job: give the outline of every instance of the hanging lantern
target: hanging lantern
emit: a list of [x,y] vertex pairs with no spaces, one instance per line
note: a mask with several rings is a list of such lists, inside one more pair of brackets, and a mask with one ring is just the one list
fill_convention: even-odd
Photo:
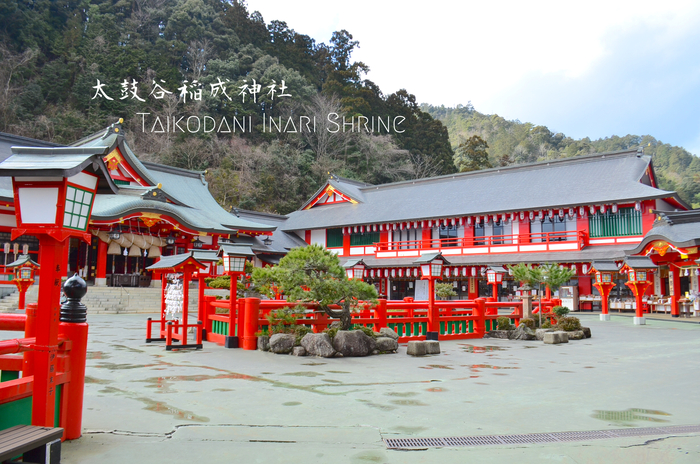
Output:
[[615,203],[613,204],[611,209],[613,214],[616,214],[618,211],[618,205]]
[[637,201],[634,206],[636,211],[641,211],[641,202]]
[[548,217],[551,219],[553,219],[554,215],[554,211],[555,210],[552,209],[548,210]]
[[587,275],[588,273],[588,265],[586,264],[582,264],[582,273],[583,275]]
[[403,277],[403,270],[404,269],[400,268],[398,270],[398,277]]
[[591,205],[589,208],[589,211],[590,215],[594,215],[596,214],[596,210],[595,206]]
[[540,210],[538,214],[538,219],[541,221],[545,220],[544,219],[544,211]]
[[445,277],[449,277],[450,273],[450,269],[446,267],[443,272],[443,273]]
[[456,225],[456,221],[453,217],[450,222],[452,226],[455,226]]
[[471,269],[471,273],[472,277],[475,277],[477,275],[477,271],[476,267],[472,267]]
[[508,273],[511,277],[513,275],[513,271],[512,268],[509,267],[508,269]]
[[585,207],[581,206],[579,208],[579,215],[582,219],[585,215]]
[[564,217],[564,210],[560,208],[558,212],[558,215],[560,219],[563,219]]
[[525,217],[525,214],[522,210],[519,214],[519,219],[520,221],[524,221]]
[[606,210],[606,204],[605,206],[604,204],[600,206],[600,210],[601,214],[605,214]]
[[531,211],[528,213],[528,217],[530,221],[533,221],[534,219],[534,211]]
[[392,278],[396,277],[396,269],[391,269],[391,276]]
[[462,276],[465,277],[467,276],[467,269],[468,268],[464,267],[462,269]]

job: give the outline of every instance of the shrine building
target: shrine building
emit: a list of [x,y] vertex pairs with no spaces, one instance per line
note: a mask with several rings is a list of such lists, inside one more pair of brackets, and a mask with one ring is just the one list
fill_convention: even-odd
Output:
[[[30,154],[37,165],[49,167],[74,153],[96,152],[103,155],[115,195],[95,195],[90,225],[80,224],[80,219],[86,212],[80,199],[74,198],[72,204],[76,228],[86,227],[93,237],[90,245],[77,239],[71,239],[65,258],[68,275],[77,272],[86,280],[99,286],[150,286],[152,280],[161,279],[158,274],[145,270],[162,256],[184,253],[188,250],[217,249],[222,239],[249,244],[256,254],[256,265],[276,264],[289,248],[304,242],[282,234],[276,241],[273,235],[277,225],[285,217],[246,211],[235,214],[223,209],[209,193],[203,172],[191,171],[139,160],[126,142],[120,122],[66,147],[7,134],[0,134],[0,162],[15,153]],[[16,225],[11,178],[0,177],[0,244],[4,245],[5,264],[14,261],[19,253],[26,252],[36,260],[38,255],[38,243],[35,238],[22,236],[11,242],[10,231]],[[210,275],[218,275],[215,268]]]
[[[334,176],[280,226],[283,231],[296,234],[307,243],[316,243],[336,252],[343,262],[361,259],[365,266],[365,280],[374,283],[380,293],[393,300],[419,296],[416,289],[421,287],[419,267],[415,262],[422,255],[439,251],[449,261],[442,280],[452,284],[459,300],[493,294],[487,283],[486,269],[494,269],[506,276],[499,290],[499,300],[508,300],[516,295],[519,284],[510,277],[506,265],[520,263],[557,263],[575,270],[576,276],[567,286],[577,294],[571,310],[599,308],[589,272],[592,261],[613,261],[621,265],[628,251],[638,246],[650,230],[658,214],[690,209],[676,193],[659,189],[650,157],[635,149],[484,170],[381,185],[372,185]],[[669,281],[669,270],[663,267],[654,276],[654,285],[650,291],[659,296],[684,293],[699,286],[694,272]],[[611,300],[635,301],[624,284],[627,278],[619,273],[614,276],[619,283],[611,295]]]

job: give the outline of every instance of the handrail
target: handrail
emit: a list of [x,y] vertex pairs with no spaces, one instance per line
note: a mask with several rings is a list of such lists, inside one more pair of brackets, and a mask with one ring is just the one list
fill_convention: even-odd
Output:
[[585,231],[564,231],[560,232],[526,233],[516,234],[497,235],[478,237],[465,237],[419,240],[413,240],[393,242],[378,242],[374,244],[376,251],[396,251],[414,249],[441,248],[452,247],[471,247],[507,245],[515,244],[569,242],[575,242],[581,240],[585,240]]

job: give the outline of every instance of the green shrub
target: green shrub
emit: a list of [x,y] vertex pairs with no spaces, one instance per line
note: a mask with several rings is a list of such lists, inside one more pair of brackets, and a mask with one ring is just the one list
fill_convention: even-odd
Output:
[[537,323],[534,318],[523,318],[520,320],[520,324],[526,326],[532,330],[535,330]]
[[510,318],[503,316],[499,317],[498,316],[497,322],[498,330],[511,330],[514,328],[511,324],[510,322]]
[[436,283],[435,288],[436,296],[443,299],[446,299],[453,296],[458,296],[454,289],[453,285],[449,283]]
[[551,328],[552,326],[552,325],[549,319],[547,318],[548,319],[544,319],[542,324],[541,327],[542,328]]
[[278,333],[295,333],[297,325],[296,324],[297,319],[303,314],[303,307],[286,307],[270,312],[266,317],[269,323],[269,331],[270,335]]
[[551,311],[559,317],[563,317],[567,315],[570,311],[571,310],[567,307],[563,306],[555,306]]
[[360,330],[370,337],[375,338],[377,334],[371,328],[364,326],[359,325],[355,325],[353,329],[354,330]]
[[329,334],[328,335],[331,340],[332,341],[336,335],[339,329],[338,327],[334,327],[332,328],[326,329],[322,332]]
[[580,330],[581,328],[580,320],[576,317],[563,317],[558,320],[557,327],[565,331],[571,331]]
[[295,336],[295,346],[300,346],[302,340],[306,334],[311,333],[314,331],[309,327],[302,325],[296,325],[293,330],[293,332]]

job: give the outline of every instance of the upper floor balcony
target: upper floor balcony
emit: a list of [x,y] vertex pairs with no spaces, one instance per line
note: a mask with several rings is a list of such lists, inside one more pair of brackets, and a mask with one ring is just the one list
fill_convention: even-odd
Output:
[[529,233],[518,234],[424,240],[417,240],[393,242],[380,242],[374,244],[374,253],[377,258],[388,258],[417,257],[426,252],[440,251],[444,255],[469,255],[541,252],[579,251],[588,245],[588,235],[583,231],[569,231],[563,232]]

